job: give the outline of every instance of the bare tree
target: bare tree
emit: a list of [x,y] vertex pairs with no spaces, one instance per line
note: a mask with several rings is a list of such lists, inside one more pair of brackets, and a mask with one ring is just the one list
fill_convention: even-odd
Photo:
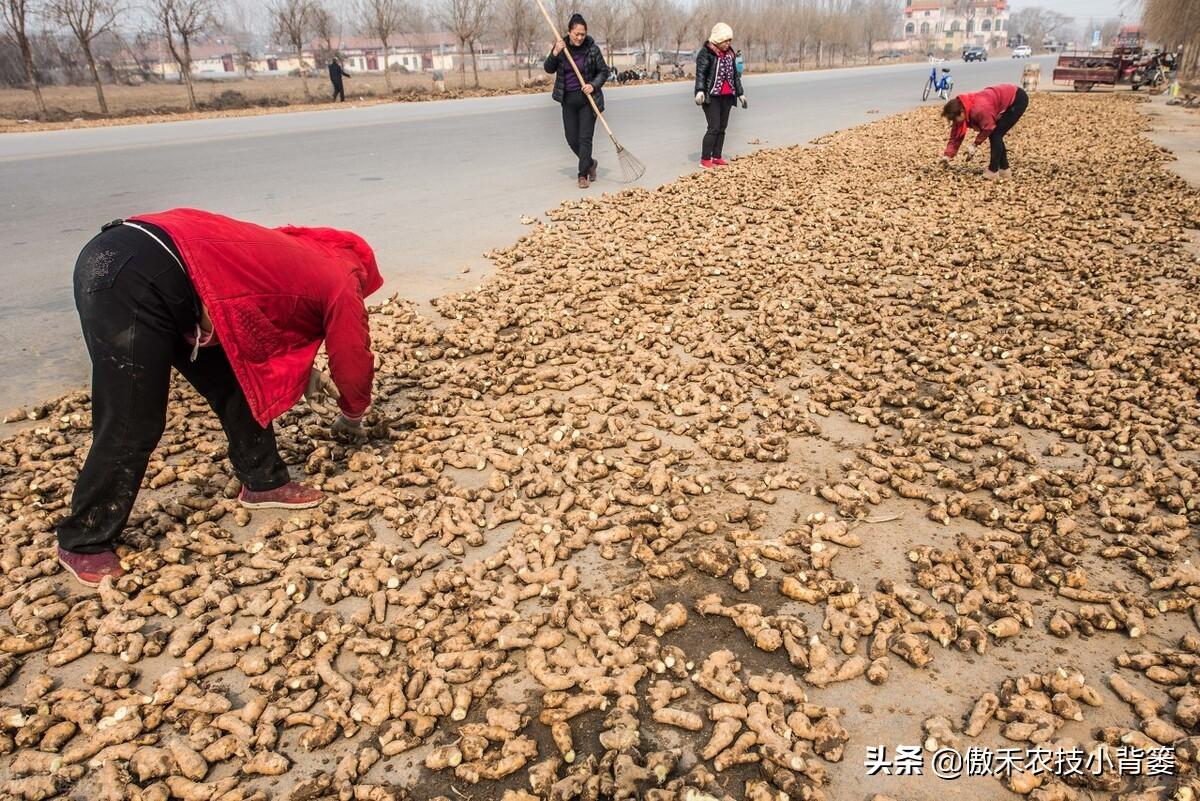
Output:
[[79,44],[86,61],[96,92],[101,114],[108,114],[108,107],[93,52],[93,44],[97,36],[111,29],[118,13],[118,8],[114,0],[51,0],[48,11],[55,21],[71,30]]
[[337,53],[337,48],[334,43],[334,39],[338,37],[340,27],[337,17],[328,7],[319,3],[314,3],[312,13],[312,29],[320,49],[316,55],[317,67],[325,67]]
[[389,94],[392,90],[389,66],[389,53],[390,41],[399,35],[404,26],[407,11],[400,0],[360,0],[358,7],[358,15],[364,32],[380,41],[383,51],[383,70],[386,86]]
[[673,3],[669,8],[669,19],[671,35],[671,40],[674,44],[674,52],[672,56],[673,64],[678,58],[678,54],[683,48],[683,42],[689,41],[699,12],[696,7],[685,1],[684,3]]
[[468,42],[470,50],[472,63],[474,87],[479,89],[478,65],[476,55],[476,46],[489,29],[492,23],[493,0],[473,0],[471,12],[471,25],[472,35]]
[[161,39],[153,31],[141,30],[134,34],[132,42],[122,39],[126,56],[134,63],[137,73],[144,78],[151,76],[153,72],[150,52]]
[[1143,20],[1149,35],[1173,50],[1182,48],[1182,56],[1179,60],[1179,74],[1184,77],[1195,78],[1200,71],[1200,6],[1193,0],[1143,0]]
[[898,0],[868,0],[861,9],[858,17],[866,49],[866,53],[868,61],[872,58],[875,43],[884,39],[892,39],[899,17],[899,5]]
[[33,56],[33,50],[27,32],[29,17],[34,13],[34,7],[26,0],[4,0],[0,8],[3,18],[5,36],[13,41],[20,51],[27,81],[35,99],[39,115],[44,116],[48,113],[37,79]]
[[549,11],[553,20],[563,36],[567,35],[566,26],[572,13],[583,12],[583,0],[550,0],[549,5]]
[[665,0],[633,0],[633,11],[636,25],[639,31],[639,37],[644,50],[644,62],[646,71],[650,69],[652,54],[659,41],[667,15],[667,8]]
[[303,57],[304,46],[313,27],[313,5],[311,0],[277,0],[271,7],[271,12],[274,31],[279,40],[290,44],[297,57],[304,94],[306,98],[311,97],[307,77],[307,66]]
[[191,75],[192,69],[191,44],[196,38],[214,25],[214,15],[213,0],[155,0],[153,9],[169,50],[180,71],[180,78],[186,88],[190,109],[194,110],[198,107]]
[[543,22],[540,18],[540,13],[535,13],[530,9],[524,34],[524,49],[526,65],[526,74],[527,80],[532,80],[533,72],[533,64],[536,58],[536,51],[540,49],[539,43],[542,38],[541,33]]
[[1041,7],[1033,6],[1023,8],[1013,13],[1009,18],[1008,27],[1010,34],[1016,33],[1021,36],[1024,42],[1034,47],[1041,47],[1046,38],[1050,37],[1056,32],[1070,24],[1071,18],[1059,13]]
[[624,31],[628,17],[625,0],[593,0],[590,6],[590,22],[594,31],[593,36],[598,39],[602,35],[605,46],[607,63],[612,64],[613,49]]
[[[519,88],[521,84],[519,55],[523,45],[527,45],[536,33],[536,19],[529,0],[503,0],[499,12],[502,22],[502,32],[508,45],[512,46],[513,64],[515,85]],[[528,62],[528,50],[525,56]]]
[[218,21],[213,13],[213,26],[220,29],[226,42],[235,48],[234,55],[235,63],[244,76],[249,77],[254,71],[254,58],[253,51],[257,43],[257,38],[252,29],[256,27],[253,22],[245,3],[238,0],[221,0],[222,18]]
[[[466,62],[464,51],[470,45],[473,65],[475,61],[474,45],[483,33],[482,29],[487,20],[488,4],[487,0],[445,0],[438,14],[438,20],[455,38],[459,46],[460,85],[465,88],[466,84],[466,76],[465,72]],[[477,65],[475,71],[475,85],[478,86]]]

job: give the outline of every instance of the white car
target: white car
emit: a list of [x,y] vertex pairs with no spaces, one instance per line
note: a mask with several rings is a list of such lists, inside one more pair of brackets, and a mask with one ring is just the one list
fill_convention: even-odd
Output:
[[1012,58],[1029,58],[1032,54],[1032,50],[1030,46],[1026,45],[1020,45],[1022,46],[1015,47],[1012,52]]

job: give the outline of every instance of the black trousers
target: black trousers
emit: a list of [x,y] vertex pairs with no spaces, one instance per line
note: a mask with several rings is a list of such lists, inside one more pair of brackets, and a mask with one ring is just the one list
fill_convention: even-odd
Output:
[[336,101],[340,99],[343,103],[345,99],[344,88],[342,80],[335,80],[337,81],[332,81],[333,93],[332,99]]
[[150,457],[164,431],[172,366],[199,391],[216,413],[228,438],[228,454],[236,475],[251,490],[275,489],[291,480],[278,452],[273,428],[258,425],[221,347],[201,348],[196,361],[190,361],[191,347],[183,337],[195,328],[199,306],[193,286],[177,262],[147,234],[128,226],[116,226],[100,233],[83,248],[74,270],[74,295],[92,365],[93,441],[74,489],[70,514],[57,527],[59,545],[70,551],[93,553],[112,548],[128,519]]
[[708,127],[702,142],[702,161],[722,157],[723,145],[730,114],[736,99],[734,95],[717,95],[709,97],[703,108]]
[[563,123],[567,143],[578,158],[578,177],[585,177],[593,164],[592,151],[596,118],[586,95],[581,91],[566,92],[562,105]]
[[990,149],[990,155],[989,170],[993,172],[1004,169],[1009,169],[1009,165],[1004,137],[1019,120],[1028,107],[1029,99],[1024,89],[1018,88],[1013,104],[997,120],[997,125],[989,137]]

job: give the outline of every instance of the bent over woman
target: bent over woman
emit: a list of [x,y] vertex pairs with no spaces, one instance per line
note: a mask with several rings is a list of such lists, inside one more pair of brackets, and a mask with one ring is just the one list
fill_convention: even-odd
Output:
[[57,526],[58,560],[83,584],[96,587],[104,577],[124,574],[114,547],[130,515],[149,460],[164,431],[173,368],[189,381],[214,410],[228,439],[228,457],[242,486],[238,501],[245,507],[308,508],[323,502],[323,493],[293,481],[278,451],[271,422],[314,388],[313,360],[324,342],[341,413],[333,427],[337,436],[360,440],[367,437],[361,421],[371,402],[374,368],[365,298],[383,285],[371,248],[357,234],[326,228],[268,228],[195,209],[177,209],[111,222],[81,250],[74,270],[74,296],[92,366],[92,443],[74,488],[70,514]]
[[968,128],[978,132],[977,139],[967,147],[967,159],[972,158],[978,146],[986,139],[990,145],[990,163],[983,177],[990,179],[1011,176],[1004,137],[1019,120],[1028,107],[1029,98],[1024,90],[1014,85],[1002,84],[974,93],[964,93],[946,103],[941,115],[951,122],[950,138],[943,156],[944,163],[949,164],[958,152],[965,138]]

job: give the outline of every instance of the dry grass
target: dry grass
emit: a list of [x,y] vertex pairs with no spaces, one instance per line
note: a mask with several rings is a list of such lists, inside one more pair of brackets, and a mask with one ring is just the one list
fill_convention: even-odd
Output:
[[[122,124],[167,116],[172,118],[247,113],[270,113],[285,107],[294,110],[329,104],[330,84],[326,78],[309,78],[310,98],[307,103],[299,77],[260,77],[247,79],[199,81],[195,84],[197,99],[203,110],[198,114],[187,111],[187,94],[183,85],[174,83],[156,83],[137,86],[105,85],[105,94],[112,116],[101,118],[94,88],[90,86],[49,86],[42,90],[51,114],[51,122],[18,122],[34,119],[36,110],[31,93],[26,89],[0,88],[0,130],[38,130],[99,124]],[[480,72],[480,89],[475,91],[470,71],[466,76],[467,89],[463,91],[459,73],[447,74],[447,94],[454,97],[517,91],[514,73],[506,72]],[[382,75],[353,76],[345,82],[348,102],[390,102]],[[433,82],[428,74],[397,74],[392,77],[393,90],[404,100],[434,99]],[[222,94],[234,91],[243,97],[234,102],[222,101]],[[527,72],[521,71],[521,81],[527,80]],[[533,77],[538,78],[541,71],[533,71]]]
[[[26,89],[0,88],[0,133],[67,129],[214,117],[248,116],[331,107],[330,85],[326,78],[310,78],[307,100],[299,77],[264,77],[248,79],[200,81],[195,84],[200,111],[188,112],[186,89],[179,83],[157,83],[138,86],[110,85],[104,88],[111,115],[101,117],[94,89],[89,86],[50,86],[42,89],[50,113],[49,120],[36,120],[32,94]],[[537,68],[530,73],[522,69],[520,83],[528,84],[531,76],[537,84],[517,86],[517,76],[511,71],[479,73],[479,87],[475,89],[472,74],[446,73],[446,93],[435,92],[430,74],[393,74],[390,95],[382,75],[355,76],[345,82],[347,101],[358,105],[394,102],[408,102],[548,91],[549,76]]]

